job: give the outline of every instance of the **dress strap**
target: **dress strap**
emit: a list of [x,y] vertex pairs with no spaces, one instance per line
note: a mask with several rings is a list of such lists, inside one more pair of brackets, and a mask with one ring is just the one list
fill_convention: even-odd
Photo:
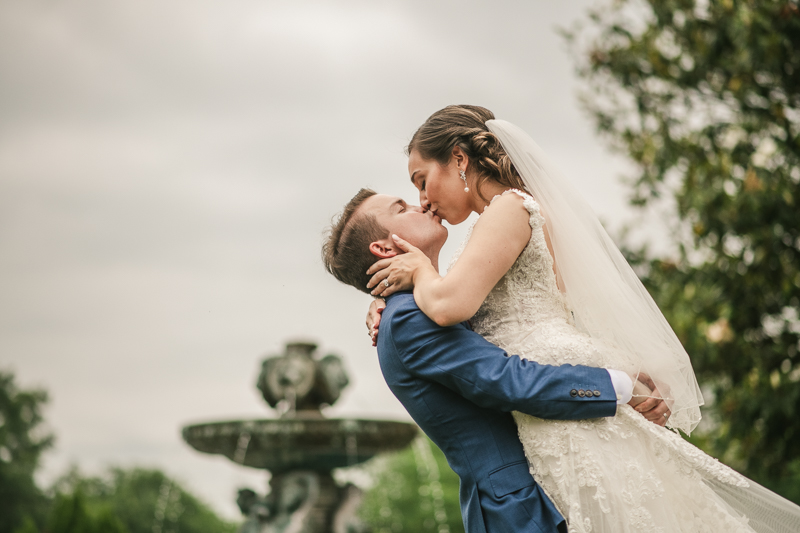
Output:
[[545,223],[544,219],[542,215],[540,206],[530,194],[522,190],[514,188],[510,188],[492,198],[489,205],[491,205],[496,199],[509,194],[515,194],[523,199],[523,205],[529,213],[531,218],[531,227],[535,228]]

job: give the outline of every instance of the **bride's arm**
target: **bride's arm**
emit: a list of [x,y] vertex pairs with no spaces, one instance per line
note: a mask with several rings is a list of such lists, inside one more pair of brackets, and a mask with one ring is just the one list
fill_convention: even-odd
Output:
[[[515,194],[507,194],[495,200],[484,212],[475,225],[465,249],[452,269],[443,278],[432,268],[415,268],[410,272],[416,303],[425,314],[440,326],[446,326],[456,324],[472,317],[491,290],[512,265],[530,240],[531,230],[529,223],[530,215],[523,204],[523,199]],[[374,285],[388,276],[373,276]],[[398,241],[400,247],[409,248],[406,243]]]

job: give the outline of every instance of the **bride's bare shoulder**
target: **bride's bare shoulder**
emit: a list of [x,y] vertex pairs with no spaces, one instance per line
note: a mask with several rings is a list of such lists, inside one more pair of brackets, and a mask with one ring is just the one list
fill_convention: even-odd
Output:
[[494,197],[476,223],[472,234],[489,232],[502,234],[504,238],[511,238],[518,237],[521,243],[526,242],[530,238],[531,230],[529,223],[530,213],[525,204],[526,197],[519,194],[506,193]]
[[515,219],[522,223],[527,224],[527,219],[530,213],[531,205],[535,206],[538,211],[538,206],[530,195],[524,192],[514,189],[510,189],[501,194],[497,195],[493,197],[481,216],[481,218],[492,218],[501,217],[513,220]]
[[[526,218],[526,222],[535,227],[545,223],[544,214],[540,205],[533,196],[526,192],[518,189],[508,189],[503,194],[495,196],[487,207],[484,212],[489,212],[491,207],[492,210],[517,211],[518,218]],[[518,214],[523,212],[523,215]]]

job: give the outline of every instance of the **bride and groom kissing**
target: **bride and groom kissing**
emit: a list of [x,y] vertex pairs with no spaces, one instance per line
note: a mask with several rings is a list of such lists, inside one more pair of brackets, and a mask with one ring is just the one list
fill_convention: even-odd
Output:
[[[345,207],[323,244],[323,262],[334,277],[363,291],[386,297],[385,309],[371,310],[367,322],[375,327],[380,365],[388,386],[423,430],[437,444],[460,479],[460,503],[466,532],[555,532],[800,531],[800,509],[743,477],[664,428],[665,423],[688,432],[698,423],[701,398],[688,358],[658,310],[590,211],[526,134],[478,106],[450,106],[432,115],[413,136],[408,148],[410,178],[420,194],[421,207],[407,205],[402,199],[362,189]],[[461,224],[472,211],[480,215],[445,277],[439,276],[438,254],[448,235],[440,220]]]

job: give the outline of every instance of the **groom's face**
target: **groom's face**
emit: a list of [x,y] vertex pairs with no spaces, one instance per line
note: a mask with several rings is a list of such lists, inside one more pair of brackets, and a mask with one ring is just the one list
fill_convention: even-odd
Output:
[[378,194],[367,199],[358,210],[364,213],[372,214],[383,227],[389,231],[387,237],[373,244],[372,251],[377,255],[375,251],[376,247],[382,249],[389,256],[403,252],[397,249],[390,235],[395,234],[420,249],[434,261],[438,258],[439,251],[447,238],[447,230],[441,223],[441,219],[429,211],[425,211],[421,207],[408,205],[400,197]]

